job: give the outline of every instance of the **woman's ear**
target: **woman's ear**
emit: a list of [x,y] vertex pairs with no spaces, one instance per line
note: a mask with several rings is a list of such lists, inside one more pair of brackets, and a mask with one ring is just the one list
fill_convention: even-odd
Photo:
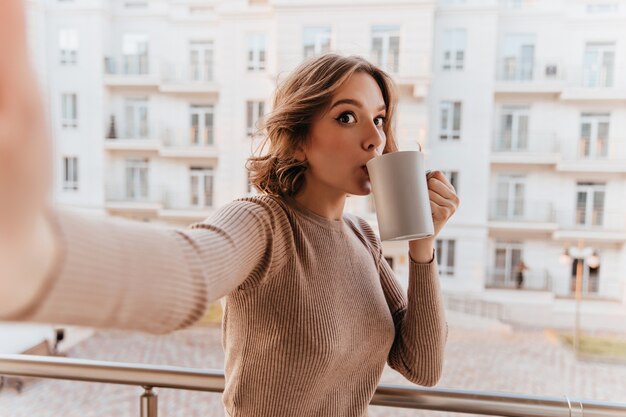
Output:
[[306,155],[302,144],[300,144],[296,146],[296,148],[294,152],[294,159],[295,159],[300,162],[302,162],[306,161]]

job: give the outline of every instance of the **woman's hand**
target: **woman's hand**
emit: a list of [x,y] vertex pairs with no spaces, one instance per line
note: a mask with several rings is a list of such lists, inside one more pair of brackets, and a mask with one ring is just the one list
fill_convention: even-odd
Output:
[[0,316],[9,317],[28,304],[34,297],[54,257],[54,244],[50,226],[43,217],[51,181],[50,143],[45,126],[41,101],[35,77],[30,67],[27,52],[23,4],[21,0],[0,0],[0,111]]
[[444,226],[456,211],[460,203],[459,199],[454,188],[449,181],[441,171],[433,171],[428,174],[427,180],[430,204],[434,226],[434,236],[425,239],[409,241],[409,249],[411,257],[414,261],[421,263],[426,263],[432,261],[434,241]]
[[45,126],[41,101],[35,77],[30,67],[27,54],[23,6],[21,0],[3,0],[0,4],[0,39],[3,51],[0,55],[0,242],[0,251],[3,243],[17,243],[44,208],[51,182],[50,143]]

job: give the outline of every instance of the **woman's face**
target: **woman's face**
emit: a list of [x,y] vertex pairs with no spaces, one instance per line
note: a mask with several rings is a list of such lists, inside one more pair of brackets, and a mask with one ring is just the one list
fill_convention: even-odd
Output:
[[305,174],[306,190],[313,188],[318,192],[337,194],[368,195],[371,191],[371,186],[365,165],[370,159],[382,153],[386,139],[383,127],[385,123],[386,111],[385,103],[380,89],[373,77],[365,73],[359,72],[352,75],[342,86],[331,100],[330,107],[313,122],[304,150],[304,156],[308,162],[308,168]]

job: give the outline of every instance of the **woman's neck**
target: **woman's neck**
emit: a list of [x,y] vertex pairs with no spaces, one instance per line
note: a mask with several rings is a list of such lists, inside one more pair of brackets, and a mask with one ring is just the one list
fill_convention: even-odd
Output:
[[293,197],[297,202],[317,215],[333,220],[339,220],[343,218],[343,213],[345,205],[346,195],[345,193],[329,192],[331,190],[323,190],[305,186]]

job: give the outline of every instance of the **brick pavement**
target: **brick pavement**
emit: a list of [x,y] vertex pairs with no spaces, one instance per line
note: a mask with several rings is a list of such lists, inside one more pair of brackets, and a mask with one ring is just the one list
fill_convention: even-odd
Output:
[[[541,331],[513,331],[507,326],[485,319],[449,312],[450,329],[444,372],[438,387],[478,390],[488,390],[552,396],[568,395],[588,399],[626,402],[626,365],[613,365],[575,361],[571,351]],[[0,417],[80,417],[139,416],[140,388],[105,384],[47,380],[29,380],[21,395],[9,388],[0,392]],[[116,331],[102,331],[69,351],[70,357],[114,361],[222,369],[223,358],[219,328],[203,327],[190,329],[165,336],[156,336]],[[175,390],[159,389],[159,417],[220,417],[224,415],[219,394]],[[370,407],[370,417],[425,417],[462,416],[467,414],[459,414],[377,407]],[[390,369],[386,369],[380,382],[405,385],[411,385],[401,375]]]

